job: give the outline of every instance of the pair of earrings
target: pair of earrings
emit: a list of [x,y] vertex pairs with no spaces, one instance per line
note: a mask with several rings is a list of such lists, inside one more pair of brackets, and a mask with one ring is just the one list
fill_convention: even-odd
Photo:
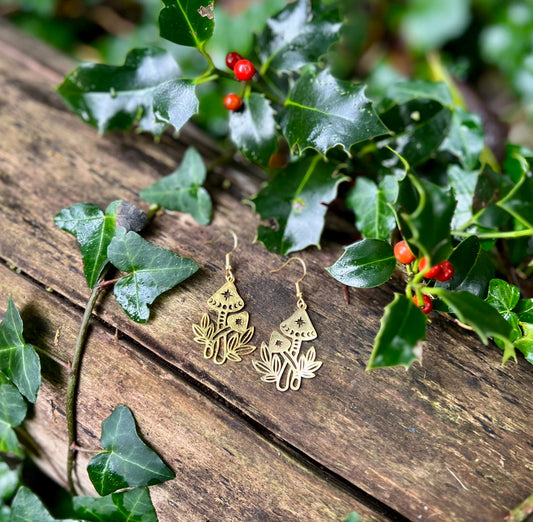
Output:
[[[309,348],[305,354],[300,355],[302,341],[311,341],[317,337],[317,333],[308,315],[300,284],[306,275],[306,265],[300,257],[292,257],[273,273],[279,271],[293,261],[299,261],[303,268],[303,276],[295,282],[297,303],[297,310],[279,325],[281,333],[276,330],[272,332],[268,343],[262,342],[260,350],[260,360],[252,360],[253,367],[261,376],[262,381],[275,383],[278,391],[299,390],[303,378],[312,378],[323,363],[316,360],[316,352],[314,347]],[[237,237],[233,231],[229,230],[220,234],[212,242],[225,233],[230,233],[234,240],[234,248],[225,255],[225,284],[214,293],[207,301],[208,306],[217,313],[216,321],[212,321],[208,313],[204,314],[199,324],[193,324],[194,341],[204,346],[204,357],[220,365],[227,361],[240,362],[243,356],[248,355],[255,351],[256,347],[249,344],[254,334],[254,326],[248,327],[249,313],[243,310],[244,302],[236,288],[230,258],[238,245]]]

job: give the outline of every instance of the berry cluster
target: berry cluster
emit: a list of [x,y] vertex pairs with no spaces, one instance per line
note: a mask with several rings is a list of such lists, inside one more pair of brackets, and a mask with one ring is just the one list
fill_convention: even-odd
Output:
[[[235,78],[240,81],[248,81],[252,79],[255,74],[255,67],[249,60],[245,59],[237,52],[229,52],[226,57],[225,61],[228,68],[234,71]],[[241,96],[231,93],[224,98],[224,104],[227,109],[232,111],[236,111],[240,109],[243,102]]]
[[[449,261],[445,260],[433,266],[429,266],[429,259],[426,257],[422,257],[418,264],[419,273],[428,279],[434,279],[442,282],[450,280],[453,276],[455,272],[453,264]],[[397,261],[406,265],[413,263],[416,258],[405,241],[402,240],[394,245],[394,255]],[[423,303],[419,304],[417,296],[413,298],[415,305],[419,307],[423,313],[427,314],[433,309],[433,303],[431,297],[424,293],[422,295]]]

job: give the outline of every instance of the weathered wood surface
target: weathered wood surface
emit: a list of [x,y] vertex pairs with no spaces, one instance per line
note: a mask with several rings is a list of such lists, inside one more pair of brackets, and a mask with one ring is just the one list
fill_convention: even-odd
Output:
[[[159,215],[146,233],[149,240],[193,258],[203,267],[194,277],[156,301],[150,323],[139,326],[128,319],[109,294],[100,302],[86,361],[80,399],[81,442],[94,447],[102,420],[117,403],[130,405],[147,440],[159,451],[178,474],[176,481],[153,489],[160,520],[339,520],[352,509],[373,520],[498,521],[533,490],[533,418],[530,398],[533,372],[524,360],[501,367],[501,352],[493,345],[485,347],[473,336],[443,316],[433,315],[422,363],[411,368],[364,372],[383,307],[391,300],[394,281],[385,289],[351,291],[351,305],[346,304],[340,286],[322,269],[336,260],[341,248],[327,244],[323,250],[310,249],[301,254],[308,264],[308,277],[301,283],[318,336],[314,344],[323,366],[314,380],[306,380],[299,392],[282,394],[259,379],[249,360],[219,367],[204,359],[190,329],[206,310],[206,300],[223,282],[224,254],[231,246],[228,236],[208,246],[204,242],[230,226],[239,233],[239,247],[232,257],[239,290],[256,331],[253,341],[258,346],[294,309],[294,283],[300,273],[296,264],[275,275],[269,272],[284,261],[253,241],[257,218],[240,201],[258,188],[260,182],[237,165],[211,175],[208,187],[216,203],[213,224],[202,228],[189,217],[178,213]],[[117,134],[101,137],[66,110],[53,90],[70,64],[52,51],[0,25],[0,212],[4,229],[0,242],[0,260],[19,271],[2,270],[0,278],[0,310],[10,293],[35,323],[33,342],[53,351],[64,362],[70,357],[76,326],[88,295],[77,246],[72,237],[54,227],[52,218],[60,209],[79,201],[90,201],[103,208],[117,198],[148,208],[138,197],[139,191],[177,167],[187,145],[194,144],[208,161],[216,157],[216,150],[192,126],[183,131],[178,142],[166,137],[157,145],[149,137]],[[64,385],[48,372],[29,432],[54,460],[44,467],[62,476],[65,434],[63,413]],[[58,347],[52,344],[58,326],[62,331]],[[230,189],[223,189],[223,178],[232,180]]]

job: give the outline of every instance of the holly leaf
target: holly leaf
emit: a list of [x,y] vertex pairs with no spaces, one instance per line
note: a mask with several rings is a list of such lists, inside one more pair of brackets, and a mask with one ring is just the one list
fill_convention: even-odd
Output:
[[141,191],[140,197],[147,201],[161,206],[167,209],[190,213],[200,225],[206,225],[211,221],[212,203],[209,194],[203,186],[206,178],[206,168],[200,155],[193,147],[189,147],[185,153],[180,167],[171,174],[166,176],[156,183]]
[[159,15],[159,20],[160,36],[172,42],[182,45],[202,49],[213,33],[215,25],[214,18],[214,0],[163,0],[164,6]]
[[263,220],[275,220],[274,228],[259,226],[257,234],[257,240],[263,243],[268,250],[283,255],[303,249],[310,245],[318,245],[323,228],[327,205],[336,197],[338,184],[346,178],[332,174],[332,166],[317,155],[291,163],[284,171],[276,174],[268,184],[250,200],[255,210]]
[[[59,519],[53,518],[40,500],[31,490],[24,486],[21,486],[13,499],[9,521],[12,522],[54,522]],[[71,519],[61,519],[62,522],[75,522]]]
[[108,249],[109,261],[120,270],[129,274],[121,278],[114,284],[114,293],[117,300],[129,317],[138,322],[147,322],[150,312],[148,306],[160,295],[180,283],[198,270],[198,265],[191,259],[182,257],[171,251],[154,246],[132,231],[126,233],[125,229],[119,228],[110,243]]
[[99,495],[107,495],[123,488],[134,487],[143,487],[161,483],[172,479],[176,476],[164,463],[157,454],[144,443],[138,436],[134,419],[130,410],[124,406],[117,406],[113,412],[102,424],[101,445],[106,451],[97,455],[91,459],[87,468],[90,479]]
[[25,343],[23,336],[23,323],[19,313],[11,297],[9,297],[7,305],[7,310],[4,319],[0,325],[0,369],[16,386],[22,395],[24,395],[30,402],[35,403],[41,382],[41,370],[40,359],[34,347],[30,344]]
[[451,220],[454,213],[456,202],[451,191],[440,187],[428,181],[409,175],[408,177],[418,193],[418,207],[410,214],[403,212],[399,214],[407,226],[409,233],[405,230],[408,241],[417,247],[423,255],[429,256],[432,266],[448,256],[452,250],[450,233],[451,229]]
[[373,181],[364,177],[358,177],[355,185],[348,193],[345,199],[345,204],[355,212],[357,228],[365,238],[369,238],[385,240],[389,239],[392,232],[396,227],[396,219],[394,211],[390,204],[395,203],[399,193],[398,183],[395,177],[391,175],[386,175],[378,185]]
[[396,260],[394,255],[393,248],[388,242],[375,239],[364,239],[347,247],[345,251],[339,259],[330,267],[325,269],[336,279],[346,285],[361,288],[369,288],[378,286],[390,279],[396,265]]
[[445,107],[453,107],[453,100],[451,94],[447,86],[444,82],[433,82],[417,79],[406,81],[398,81],[391,84],[387,89],[384,103],[394,102],[396,104],[401,105],[414,100],[418,100],[422,99],[435,101]]
[[27,404],[22,396],[15,386],[10,383],[4,374],[0,374],[0,452],[12,454],[23,458],[23,453],[18,441],[14,429],[24,421],[27,413]]
[[74,511],[77,518],[90,522],[101,522],[107,520],[111,520],[114,522],[157,522],[158,519],[147,488],[135,488],[133,489],[107,495],[103,497],[89,497],[75,496],[72,500]]
[[229,119],[229,126],[231,138],[240,151],[250,160],[264,166],[268,165],[270,157],[275,151],[277,147],[278,134],[276,128],[276,123],[274,117],[274,112],[269,102],[262,94],[253,93],[245,100],[242,110],[231,112]]
[[367,366],[367,370],[401,365],[407,368],[415,361],[420,359],[420,354],[417,346],[419,342],[425,340],[427,317],[413,302],[404,295],[396,293],[392,302],[385,307],[384,315],[381,320],[381,326],[375,340],[372,353]]
[[80,248],[84,265],[84,271],[89,288],[93,288],[100,276],[102,271],[108,260],[107,249],[116,232],[116,227],[122,226],[129,230],[141,230],[146,222],[146,217],[142,211],[129,203],[118,200],[111,203],[107,208],[104,214],[96,205],[89,203],[77,203],[59,212],[54,218],[56,226],[72,234],[77,238]]
[[299,0],[290,4],[275,16],[268,19],[265,29],[257,35],[255,45],[262,64],[262,73],[266,72],[269,67],[280,73],[296,71],[307,64],[318,62],[320,57],[325,54],[329,46],[338,40],[338,34],[341,24],[337,13],[332,11],[315,16],[310,0]]
[[124,65],[116,66],[88,63],[82,64],[67,76],[59,87],[58,92],[70,108],[86,122],[96,127],[100,133],[113,130],[130,128],[134,123],[138,122],[140,130],[160,135],[169,124],[179,130],[188,119],[198,111],[198,100],[195,93],[195,86],[193,80],[179,79],[180,69],[170,53],[156,48],[133,49],[127,56]]
[[385,134],[389,132],[375,112],[371,101],[364,95],[365,85],[335,79],[326,69],[318,73],[309,69],[297,80],[291,89],[280,116],[281,127],[291,147],[298,146],[301,153],[310,147],[324,154],[330,149],[338,145],[348,152],[352,145]]

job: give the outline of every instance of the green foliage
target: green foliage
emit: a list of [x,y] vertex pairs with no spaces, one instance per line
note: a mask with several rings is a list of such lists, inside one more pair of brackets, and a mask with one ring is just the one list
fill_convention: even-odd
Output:
[[[38,497],[30,490],[26,487],[22,486],[18,490],[12,504],[9,522],[53,522],[58,519],[53,518]],[[64,522],[75,522],[71,519],[63,519]]]
[[[124,406],[117,406],[113,412],[102,424],[102,432],[101,443],[106,452],[99,454],[92,458],[88,466],[88,472],[92,483],[100,495],[107,495],[123,488],[142,487],[161,483],[172,479],[175,475],[163,462],[154,451],[149,448],[137,435],[134,418],[130,410]],[[111,501],[116,504],[116,498]]]

